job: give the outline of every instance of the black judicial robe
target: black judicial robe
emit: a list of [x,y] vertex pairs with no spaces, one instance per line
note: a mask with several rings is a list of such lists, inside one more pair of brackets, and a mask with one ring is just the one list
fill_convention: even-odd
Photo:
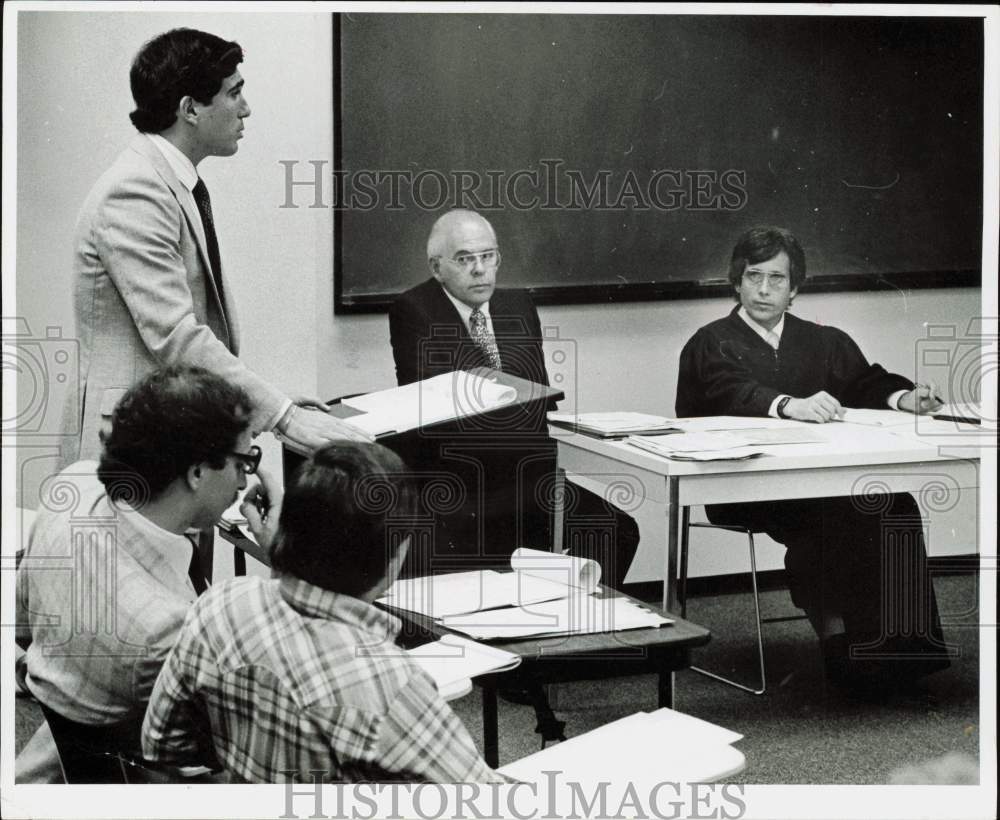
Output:
[[[805,610],[839,612],[844,618],[848,642],[854,647],[852,667],[882,678],[908,679],[948,665],[932,584],[927,569],[920,511],[910,494],[814,499],[709,506],[706,511],[712,523],[739,523],[766,533],[787,548],[785,561],[794,602]],[[728,316],[700,328],[683,348],[680,358],[676,412],[679,417],[715,415],[766,416],[773,401],[780,393],[803,399],[825,389],[846,407],[885,408],[892,392],[914,388],[911,381],[868,362],[854,341],[841,330],[809,322],[787,313],[778,352],[774,350],[738,316],[739,305]]]

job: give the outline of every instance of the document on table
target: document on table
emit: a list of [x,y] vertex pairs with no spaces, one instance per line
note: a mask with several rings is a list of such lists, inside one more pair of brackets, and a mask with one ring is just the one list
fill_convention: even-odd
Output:
[[662,708],[651,713],[639,712],[551,746],[501,767],[498,771],[516,780],[531,783],[546,783],[552,772],[558,772],[562,782],[586,783],[603,781],[636,783],[687,782],[710,782],[740,772],[745,766],[744,754],[730,745],[742,739],[742,735],[711,723],[667,708]]
[[428,425],[485,413],[516,401],[517,397],[516,389],[466,371],[455,371],[410,384],[343,400],[342,404],[362,413],[344,420],[349,424],[374,435],[411,430]]
[[597,590],[601,569],[595,561],[551,552],[521,548],[511,555],[511,573],[502,573],[491,570],[481,570],[397,580],[378,601],[387,605],[419,613],[437,619],[447,616],[539,602],[576,595],[588,595]]
[[630,436],[625,440],[628,444],[669,459],[693,461],[738,460],[754,457],[763,454],[763,450],[749,445],[747,441],[736,434],[725,432],[712,433],[708,432],[674,434],[663,436]]
[[769,429],[786,429],[816,426],[794,420],[765,417],[733,416],[709,416],[675,419],[673,423],[675,427],[689,433],[702,432],[735,431]]
[[459,635],[447,635],[439,640],[408,650],[407,654],[426,672],[430,675],[442,692],[465,679],[469,679],[491,672],[510,670],[520,664],[521,658],[516,654],[470,640]]
[[559,412],[552,411],[547,414],[547,418],[550,423],[573,430],[602,438],[623,437],[630,434],[649,434],[673,432],[677,430],[671,418],[635,412],[601,412],[581,413]]
[[441,619],[441,625],[480,640],[492,640],[563,635],[598,633],[660,627],[674,622],[622,597],[601,597],[582,594],[535,604],[448,616]]
[[834,421],[867,426],[885,427],[914,426],[914,414],[890,409],[845,408],[843,416]]

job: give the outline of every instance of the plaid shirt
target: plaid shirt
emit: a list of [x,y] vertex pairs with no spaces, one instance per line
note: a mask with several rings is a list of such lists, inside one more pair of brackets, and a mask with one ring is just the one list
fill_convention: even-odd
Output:
[[356,598],[327,591],[290,576],[278,579],[242,578],[220,584],[201,597],[188,618],[155,686],[143,727],[143,752],[149,759],[177,763],[204,759],[206,750],[198,748],[208,716],[215,756],[235,781],[264,782],[312,781],[311,771],[322,770],[327,781],[505,782],[483,760],[464,726],[439,695],[432,680],[393,642],[401,626],[396,618]]
[[190,606],[197,597],[186,571],[194,548],[187,538],[162,529],[122,502],[111,504],[96,474],[96,463],[83,461],[72,464],[45,486],[40,510],[17,575],[19,622],[30,624],[32,642],[26,653],[28,687],[41,702],[73,721],[91,725],[104,725],[130,719],[140,721],[159,669],[175,641]]

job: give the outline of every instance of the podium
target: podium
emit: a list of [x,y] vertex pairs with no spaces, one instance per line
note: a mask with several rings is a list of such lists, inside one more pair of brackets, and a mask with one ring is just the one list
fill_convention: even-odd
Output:
[[[512,551],[519,546],[551,550],[555,499],[556,448],[547,431],[546,414],[564,395],[562,391],[498,371],[477,367],[471,373],[516,391],[516,399],[491,410],[377,436],[377,442],[397,452],[412,472],[419,488],[419,518],[408,525],[413,537],[401,578],[473,569],[506,567]],[[286,442],[283,447],[283,472],[286,486],[306,455]],[[337,399],[330,412],[347,421],[361,413]]]

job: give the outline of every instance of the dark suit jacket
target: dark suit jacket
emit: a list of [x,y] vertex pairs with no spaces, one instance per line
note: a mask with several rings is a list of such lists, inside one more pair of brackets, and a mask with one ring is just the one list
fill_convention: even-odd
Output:
[[[555,468],[554,445],[547,435],[544,407],[514,414],[498,413],[495,420],[464,424],[452,434],[427,436],[401,444],[403,457],[415,468],[431,477],[438,473],[460,483],[466,500],[459,511],[445,517],[444,547],[453,554],[508,555],[515,546],[547,546],[549,536],[547,512],[538,507],[539,482],[551,480]],[[490,366],[488,360],[470,336],[457,310],[436,280],[430,279],[398,296],[389,312],[390,338],[400,386],[460,369]],[[548,386],[539,316],[525,291],[498,289],[490,300],[489,309],[504,372]]]
[[[472,339],[457,311],[439,283],[432,278],[398,296],[389,311],[390,337],[396,368],[398,384],[402,385],[460,369],[489,366],[488,360]],[[504,372],[542,384],[549,385],[544,361],[540,321],[536,310],[527,293],[519,290],[496,289],[489,303],[490,314]]]

